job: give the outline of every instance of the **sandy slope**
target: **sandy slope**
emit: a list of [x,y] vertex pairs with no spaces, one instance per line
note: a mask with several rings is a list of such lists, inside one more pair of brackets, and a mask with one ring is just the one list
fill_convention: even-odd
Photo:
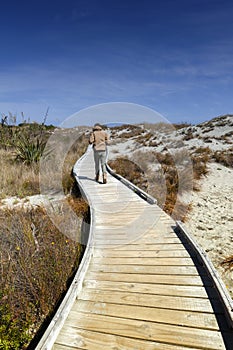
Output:
[[220,265],[224,258],[233,255],[233,196],[233,169],[225,167],[216,163],[209,163],[209,174],[200,181],[200,192],[194,192],[192,196],[192,210],[189,214],[187,219],[186,226],[188,230],[195,238],[199,244],[208,254],[212,262],[222,277],[232,297],[233,297],[233,271],[225,271]]

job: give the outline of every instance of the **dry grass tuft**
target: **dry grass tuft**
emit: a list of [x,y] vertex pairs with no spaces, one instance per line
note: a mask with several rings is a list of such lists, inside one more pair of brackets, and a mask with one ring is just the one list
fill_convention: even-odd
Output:
[[231,149],[223,151],[218,151],[214,152],[213,157],[214,160],[219,163],[225,166],[229,167],[233,167],[233,148],[229,148]]
[[89,207],[87,202],[81,197],[78,198],[70,195],[67,198],[68,203],[75,213],[80,217],[84,218],[85,219],[83,220],[88,219],[88,213]]
[[224,268],[229,270],[233,269],[233,254],[232,256],[225,258],[221,263],[221,264]]
[[191,157],[192,159],[193,165],[193,169],[194,179],[197,180],[201,179],[202,177],[207,175],[208,173],[208,162],[209,162],[211,158],[212,152],[209,147],[199,147],[193,152]]
[[143,171],[137,164],[125,157],[120,157],[115,160],[111,161],[108,162],[109,165],[113,170],[114,171],[130,181],[137,186],[144,190],[147,190],[147,182],[144,177],[144,173]]
[[174,123],[173,125],[176,130],[177,130],[190,127],[191,125],[191,124],[186,122],[182,122],[180,123]]
[[[27,196],[38,194],[40,193],[39,178],[39,173],[40,171],[38,162],[33,162],[29,165],[15,160],[14,149],[0,149],[0,165],[1,169],[0,178],[0,199],[12,196],[17,196],[20,198]],[[70,193],[74,184],[74,180],[72,176],[72,169],[74,164],[86,150],[88,143],[86,136],[82,134],[74,143],[68,153],[64,161],[62,170],[62,185],[65,194]],[[48,179],[51,175],[54,179],[58,174],[56,174],[56,163],[53,169],[48,170]]]
[[153,141],[150,139],[154,138],[154,134],[151,133],[151,132],[147,132],[145,133],[142,135],[141,135],[136,139],[137,143],[138,143],[144,146],[151,145],[151,141]]
[[14,162],[14,156],[11,151],[7,150],[0,149],[0,165],[1,169],[0,176],[0,200],[9,196],[14,196],[16,195],[21,198],[29,195],[38,194],[39,192],[39,168],[38,164],[27,165],[20,162]]

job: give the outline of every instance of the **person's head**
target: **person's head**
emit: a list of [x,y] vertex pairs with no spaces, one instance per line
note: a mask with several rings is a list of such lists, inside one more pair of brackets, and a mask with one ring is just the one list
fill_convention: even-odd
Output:
[[102,130],[102,128],[100,124],[98,123],[96,123],[93,128],[93,130]]

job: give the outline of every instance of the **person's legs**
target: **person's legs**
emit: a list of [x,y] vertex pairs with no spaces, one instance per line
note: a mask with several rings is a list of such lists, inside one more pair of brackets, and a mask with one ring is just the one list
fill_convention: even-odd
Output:
[[106,152],[104,151],[100,151],[99,158],[102,171],[103,177],[103,183],[106,183],[107,181],[107,177],[106,162]]
[[94,154],[95,170],[95,179],[98,183],[99,179],[99,174],[100,168],[99,170],[100,163],[99,152],[94,150]]

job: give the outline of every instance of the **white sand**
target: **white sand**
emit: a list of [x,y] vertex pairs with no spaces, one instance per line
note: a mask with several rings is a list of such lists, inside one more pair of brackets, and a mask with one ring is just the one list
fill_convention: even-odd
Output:
[[13,197],[9,197],[0,201],[0,208],[3,209],[10,209],[8,210],[17,209],[21,209],[21,208],[25,209],[29,209],[41,206],[41,207],[45,206],[49,202],[55,201],[54,202],[60,201],[66,197],[63,195],[46,196],[39,194],[38,195],[28,196],[24,198],[19,198],[15,196]]
[[209,163],[209,173],[200,183],[201,188],[200,192],[194,192],[192,198],[192,210],[189,214],[187,219],[186,226],[190,234],[192,234],[198,243],[206,252],[225,283],[232,297],[233,297],[233,271],[225,271],[220,264],[226,257],[233,256],[233,196],[233,169],[225,167],[216,163]]

